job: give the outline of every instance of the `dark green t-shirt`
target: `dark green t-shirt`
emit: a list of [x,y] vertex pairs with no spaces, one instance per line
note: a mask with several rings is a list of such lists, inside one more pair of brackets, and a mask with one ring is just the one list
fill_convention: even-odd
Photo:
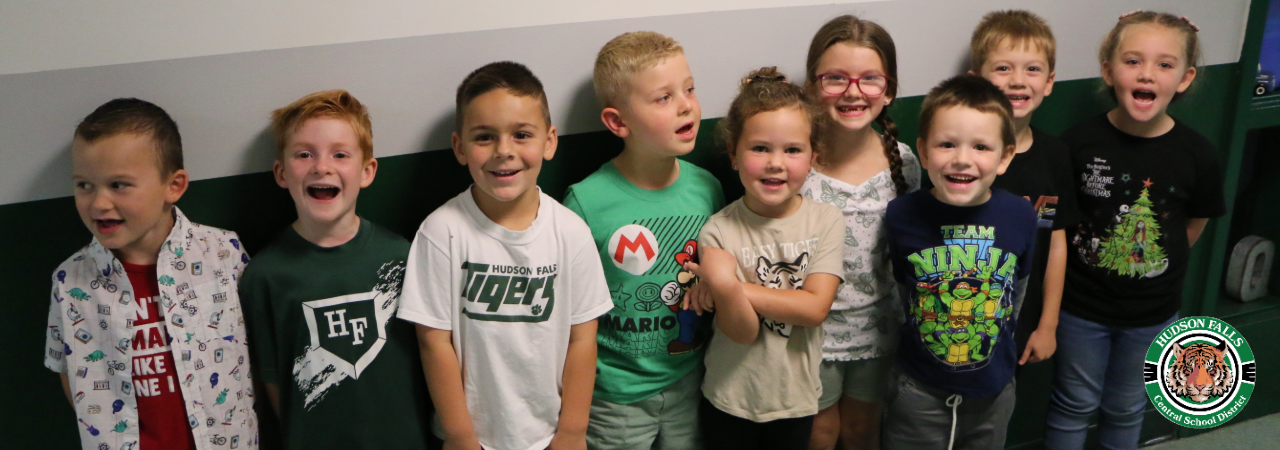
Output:
[[287,448],[402,449],[426,449],[431,411],[413,325],[395,318],[410,242],[362,218],[358,234],[347,243],[326,249],[303,239],[292,227],[287,228],[266,248],[256,255],[240,282],[241,301],[246,310],[254,368],[262,381],[279,386],[283,434]]
[[693,164],[680,161],[680,174],[675,184],[660,190],[648,190],[637,187],[620,174],[610,161],[583,181],[570,187],[563,204],[579,215],[588,224],[597,247],[614,304],[613,311],[600,318],[598,330],[598,371],[594,395],[606,401],[622,404],[630,404],[653,396],[684,376],[701,362],[710,327],[694,312],[677,310],[693,276],[681,270],[682,260],[696,256],[696,238],[702,226],[724,203],[721,186],[714,176]]

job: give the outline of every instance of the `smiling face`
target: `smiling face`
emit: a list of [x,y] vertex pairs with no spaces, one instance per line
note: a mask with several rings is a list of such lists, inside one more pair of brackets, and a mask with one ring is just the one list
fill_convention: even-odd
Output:
[[1013,115],[1015,119],[1026,119],[1041,103],[1045,97],[1051,94],[1055,75],[1048,62],[1048,55],[1041,49],[1029,42],[1015,42],[1005,39],[988,54],[986,61],[980,69],[979,75],[990,81],[1005,93],[1013,106]]
[[[851,83],[848,89],[841,95],[828,94],[815,86],[815,94],[827,113],[839,127],[848,130],[862,130],[869,126],[892,99],[887,93],[869,97],[863,94],[856,84]],[[827,48],[818,61],[815,71],[815,75],[832,74],[839,74],[851,79],[874,76],[886,77],[886,71],[882,60],[875,50],[847,42],[839,42]]]
[[91,143],[77,137],[72,142],[72,168],[76,208],[84,224],[98,241],[123,261],[136,264],[154,264],[160,248],[173,226],[171,207],[183,194],[187,186],[187,173],[181,169],[162,177],[158,153],[154,141],[149,134],[124,133],[100,138]]
[[356,201],[361,188],[368,187],[375,177],[377,160],[370,158],[366,162],[356,134],[347,121],[337,118],[321,117],[305,120],[286,141],[280,160],[274,164],[273,169],[277,185],[288,190],[295,204],[299,221],[311,225],[330,225],[358,219],[355,214]]
[[1119,111],[1135,122],[1144,123],[1165,118],[1167,107],[1177,93],[1184,92],[1190,85],[1195,76],[1195,67],[1188,67],[1184,46],[1186,38],[1182,31],[1152,23],[1133,24],[1125,29],[1112,57],[1102,65],[1103,77],[1108,86],[1112,87],[1119,104]]
[[538,203],[537,178],[544,160],[550,160],[554,154],[557,141],[555,127],[546,123],[542,111],[541,101],[537,98],[516,95],[506,89],[498,88],[477,96],[466,105],[460,132],[455,132],[452,137],[454,154],[459,163],[467,167],[475,183],[474,197],[477,203],[487,214],[495,208],[505,208],[514,203],[530,202],[535,209]]
[[623,105],[619,105],[617,112],[625,128],[620,134],[627,142],[627,147],[644,149],[656,154],[675,157],[687,154],[693,150],[701,116],[700,105],[694,89],[694,81],[683,53],[679,53],[630,77],[630,94]]
[[1013,145],[1005,146],[1001,132],[1001,119],[999,115],[961,106],[948,106],[940,109],[934,114],[928,136],[921,138],[917,144],[922,165],[927,171],[934,186],[932,193],[939,201],[956,206],[973,206],[985,203],[991,196],[990,187],[997,175],[1003,174],[1013,157]]
[[797,194],[803,184],[810,169],[813,153],[810,139],[811,125],[806,114],[797,107],[790,107],[756,114],[744,121],[743,130],[731,153],[731,161],[745,189],[744,201],[748,209],[761,216],[775,218],[787,217],[798,209],[802,201]]

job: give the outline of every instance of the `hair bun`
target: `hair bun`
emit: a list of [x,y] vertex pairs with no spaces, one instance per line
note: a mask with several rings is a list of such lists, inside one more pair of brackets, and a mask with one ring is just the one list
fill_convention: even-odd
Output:
[[768,66],[752,71],[747,77],[742,80],[741,87],[745,87],[750,84],[760,82],[786,82],[787,80],[786,76],[777,70],[777,66]]

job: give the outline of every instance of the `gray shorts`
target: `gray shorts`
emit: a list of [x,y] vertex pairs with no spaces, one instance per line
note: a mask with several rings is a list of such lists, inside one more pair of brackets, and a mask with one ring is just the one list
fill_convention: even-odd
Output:
[[819,375],[822,386],[822,393],[819,399],[819,409],[825,409],[837,403],[843,395],[866,402],[879,402],[884,399],[888,386],[889,373],[895,362],[894,354],[881,357],[848,361],[825,361],[821,362]]
[[594,450],[635,450],[666,450],[701,449],[701,431],[698,421],[698,411],[702,395],[700,390],[704,369],[697,367],[661,392],[647,399],[627,405],[612,403],[593,397],[586,438],[588,448]]
[[1014,381],[1010,381],[997,396],[978,398],[954,396],[946,392],[924,386],[899,370],[895,370],[882,429],[882,449],[889,450],[947,449],[950,441],[954,438],[954,449],[988,450],[1004,448],[1008,424],[1014,408],[1016,387]]

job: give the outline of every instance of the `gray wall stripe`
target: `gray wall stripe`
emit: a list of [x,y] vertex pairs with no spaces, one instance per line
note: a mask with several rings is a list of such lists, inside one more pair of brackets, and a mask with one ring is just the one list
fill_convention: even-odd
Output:
[[1068,2],[997,0],[953,1],[921,0],[716,12],[506,29],[242,53],[0,76],[0,186],[0,205],[70,195],[70,136],[77,121],[97,106],[113,97],[136,96],[158,103],[173,115],[182,129],[187,167],[195,180],[270,170],[273,146],[266,130],[269,112],[307,93],[330,88],[348,88],[372,109],[377,155],[381,157],[447,148],[452,127],[453,91],[464,74],[487,62],[510,59],[528,64],[546,85],[555,122],[563,135],[602,129],[590,81],[591,66],[599,46],[620,32],[647,29],[670,35],[683,43],[697,81],[704,117],[722,117],[742,74],[762,65],[777,65],[794,78],[802,76],[804,54],[813,32],[826,20],[842,13],[855,13],[880,23],[893,34],[898,48],[903,96],[921,95],[936,82],[962,70],[970,32],[982,15],[995,9],[1026,8],[1041,14],[1054,26],[1058,41],[1058,80],[1095,77],[1098,69],[1094,55],[1098,41],[1121,13],[1140,8],[1169,11],[1192,17],[1201,28],[1206,65],[1238,61],[1248,0],[1080,0]]

